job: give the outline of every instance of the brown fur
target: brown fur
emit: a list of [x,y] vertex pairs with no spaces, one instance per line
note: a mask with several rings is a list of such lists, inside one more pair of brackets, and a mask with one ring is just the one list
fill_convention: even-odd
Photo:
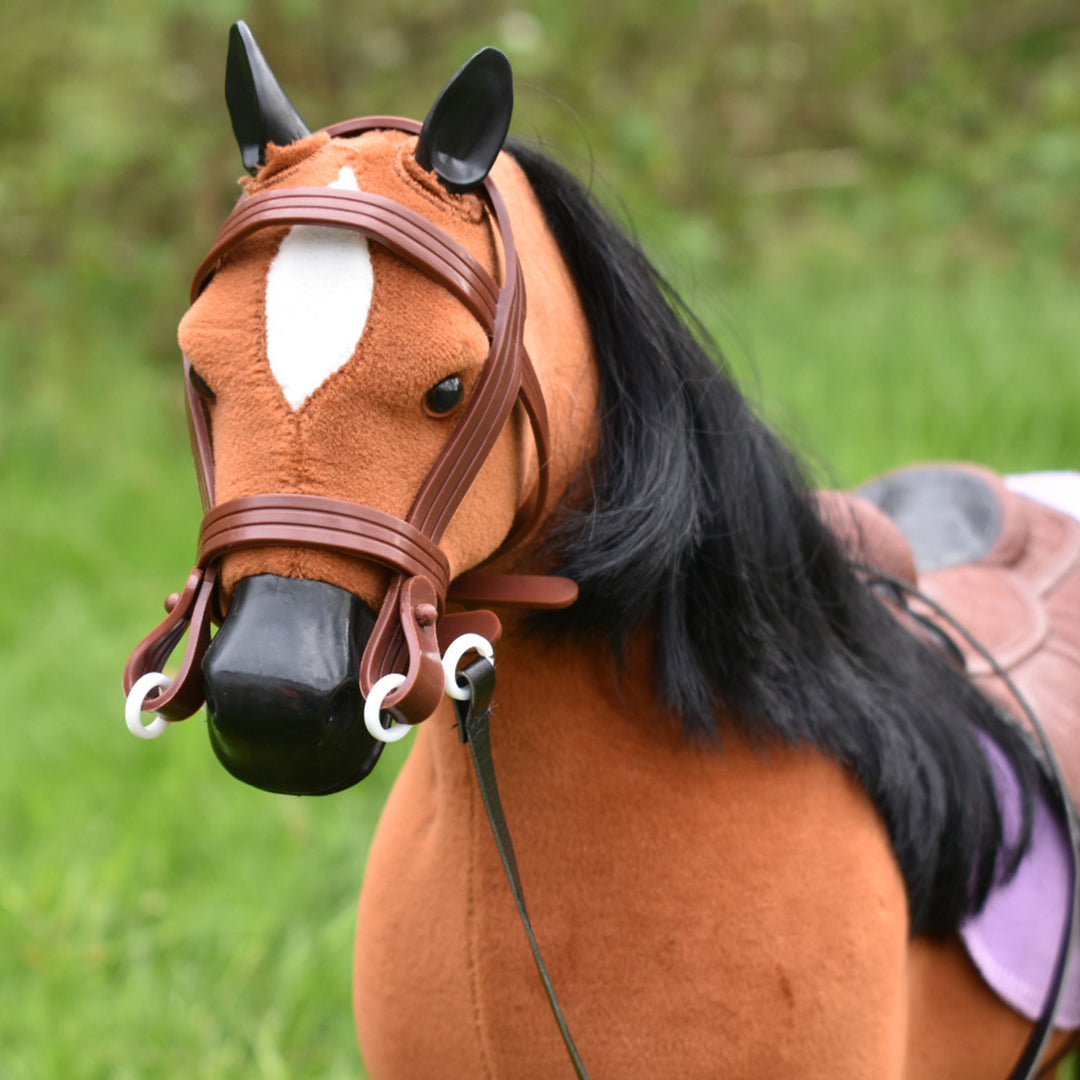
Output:
[[[180,345],[217,396],[212,408],[218,500],[269,491],[327,495],[369,504],[403,517],[446,437],[448,420],[431,419],[421,408],[426,390],[450,374],[461,374],[469,391],[487,355],[487,339],[477,321],[443,288],[413,267],[372,244],[376,286],[369,323],[353,358],[294,412],[287,404],[265,358],[265,274],[287,230],[267,229],[244,243],[224,265],[180,325]],[[496,275],[498,250],[476,197],[440,194],[409,164],[414,138],[390,132],[363,136],[364,154],[356,154],[352,140],[332,140],[319,133],[283,150],[270,148],[267,167],[247,189],[254,194],[270,185],[325,185],[336,178],[341,165],[352,165],[362,189],[389,197],[431,218]],[[547,251],[539,273],[525,273],[530,316],[525,342],[533,355],[548,351],[552,362],[542,366],[541,380],[550,411],[591,410],[596,396],[584,357],[589,335],[582,316],[566,312],[563,300],[570,281],[551,239],[534,227],[518,240],[532,251]],[[455,575],[481,562],[508,532],[516,509],[502,493],[520,491],[525,501],[535,472],[534,456],[520,417],[501,439],[442,542]],[[313,550],[264,550],[231,554],[225,561],[225,587],[257,571],[322,579],[349,588],[374,604],[386,586],[383,573],[340,556]],[[572,459],[556,443],[554,454],[555,488]],[[518,182],[516,196],[531,199],[526,184]]]
[[[1031,1027],[990,992],[957,941],[943,946],[908,938],[904,886],[874,808],[852,778],[822,756],[774,746],[763,756],[730,737],[721,753],[685,744],[675,726],[659,740],[649,702],[648,656],[633,657],[636,679],[614,681],[608,656],[518,644],[511,633],[500,647],[498,704],[493,729],[501,785],[537,933],[583,1057],[593,1077],[890,1078],[909,1080],[987,1080],[1006,1077]],[[383,815],[361,896],[355,975],[356,1025],[373,1077],[471,1076],[520,1079],[572,1077],[496,855],[469,762],[445,709],[424,725]]]
[[[904,886],[884,830],[865,792],[842,768],[817,753],[772,745],[762,754],[729,734],[721,752],[685,742],[675,725],[658,735],[648,645],[633,643],[627,677],[615,680],[608,651],[523,642],[510,623],[498,653],[499,686],[492,732],[500,780],[536,928],[572,1029],[593,1077],[892,1079],[1006,1077],[1030,1026],[994,998],[956,943],[909,942]],[[423,726],[384,813],[365,877],[356,949],[356,1015],[364,1055],[375,1080],[414,1080],[422,1076],[553,1079],[571,1074],[500,868],[468,759],[445,703]],[[373,244],[376,287],[369,325],[352,359],[294,413],[268,369],[263,331],[265,275],[285,230],[266,230],[234,253],[183,321],[180,343],[218,397],[212,408],[219,500],[270,491],[327,494],[404,515],[449,429],[421,409],[426,389],[450,373],[473,383],[488,349],[484,333],[457,301],[421,273]],[[594,437],[597,390],[589,333],[565,267],[518,167],[504,156],[495,169],[522,256],[528,300],[527,342],[553,422],[552,501],[561,496]],[[326,184],[348,163],[364,189],[388,196],[434,219],[497,276],[500,251],[476,198],[447,195],[410,163],[412,139],[397,132],[344,141],[316,135],[271,154],[251,191],[278,184]],[[535,454],[520,417],[502,436],[442,542],[456,575],[497,550],[534,483]],[[261,572],[321,579],[349,588],[376,607],[386,586],[382,572],[325,552],[264,547],[228,556],[226,581]]]

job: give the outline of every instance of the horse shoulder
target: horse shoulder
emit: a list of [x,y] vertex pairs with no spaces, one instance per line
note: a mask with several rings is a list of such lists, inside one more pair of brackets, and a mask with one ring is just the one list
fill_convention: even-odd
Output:
[[[902,1076],[907,1026],[907,906],[901,875],[871,802],[851,775],[816,752],[773,745],[754,748],[729,732],[721,747],[689,745],[677,730],[659,725],[636,687],[598,677],[596,658],[515,654],[514,644],[504,640],[500,657],[499,709],[492,723],[499,779],[537,934],[582,1054],[594,1074],[645,1078],[677,1070],[682,1077]],[[426,1076],[439,1060],[442,1075],[558,1076],[568,1067],[506,885],[463,749],[437,715],[421,736],[386,811],[365,884],[357,958],[357,1020],[373,1077]],[[422,1034],[408,1020],[423,1014]],[[399,917],[404,938],[388,928]]]

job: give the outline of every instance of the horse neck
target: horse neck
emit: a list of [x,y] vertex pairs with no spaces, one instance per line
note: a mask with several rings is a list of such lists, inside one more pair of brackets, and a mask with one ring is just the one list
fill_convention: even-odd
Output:
[[[500,786],[511,800],[542,790],[568,789],[587,781],[599,754],[605,756],[604,779],[594,776],[592,781],[618,785],[624,768],[633,772],[655,752],[684,746],[678,721],[664,717],[655,702],[650,636],[646,631],[629,644],[623,663],[617,662],[607,642],[582,643],[567,639],[557,640],[511,629],[496,645],[497,684],[492,710],[491,731]],[[447,712],[441,711],[422,728],[418,741],[425,744],[421,752],[442,776],[460,781],[439,786],[438,798],[459,799],[461,782],[472,783],[466,754]]]

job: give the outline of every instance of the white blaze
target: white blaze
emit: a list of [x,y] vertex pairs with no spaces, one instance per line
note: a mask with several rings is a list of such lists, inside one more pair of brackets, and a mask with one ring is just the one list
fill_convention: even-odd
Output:
[[[366,326],[373,293],[373,269],[367,238],[355,231],[318,226],[294,226],[285,237],[268,271],[266,290],[266,321],[267,353],[270,367],[292,409],[298,409],[331,374],[346,364],[352,356]],[[355,173],[345,166],[329,187],[359,190]]]

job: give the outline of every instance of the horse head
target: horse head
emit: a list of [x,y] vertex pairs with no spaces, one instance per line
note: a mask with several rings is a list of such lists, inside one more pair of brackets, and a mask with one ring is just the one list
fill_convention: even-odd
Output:
[[[416,724],[434,713],[443,697],[445,645],[467,631],[496,638],[500,621],[488,611],[462,612],[461,605],[511,599],[533,606],[562,606],[574,600],[571,582],[504,571],[524,567],[536,526],[566,487],[595,406],[588,325],[531,189],[513,159],[501,152],[513,102],[509,63],[496,49],[479,52],[447,85],[423,124],[387,117],[350,121],[311,134],[282,90],[245,25],[237,24],[230,40],[226,95],[245,166],[254,174],[194,279],[191,307],[180,325],[192,435],[205,509],[198,564],[165,623],[136,650],[124,679],[127,690],[148,674],[159,692],[139,704],[170,721],[189,715],[206,701],[212,745],[229,772],[262,788],[293,793],[329,793],[363,779],[380,755],[386,718]],[[170,686],[152,676],[190,623],[189,645],[180,673]],[[222,623],[211,643],[208,620]]]

